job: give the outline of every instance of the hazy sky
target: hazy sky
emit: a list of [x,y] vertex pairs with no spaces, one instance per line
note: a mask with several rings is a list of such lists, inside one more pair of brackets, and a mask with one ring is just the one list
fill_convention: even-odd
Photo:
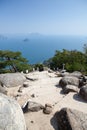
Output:
[[37,32],[43,34],[61,34],[65,35],[69,34],[79,35],[87,35],[87,0],[0,0],[0,33],[30,33]]

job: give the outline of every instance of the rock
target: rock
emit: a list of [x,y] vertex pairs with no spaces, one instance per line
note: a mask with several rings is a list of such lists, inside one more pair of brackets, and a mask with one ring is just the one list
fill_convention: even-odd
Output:
[[31,123],[34,123],[34,121],[31,121]]
[[62,77],[71,75],[67,72],[62,73],[60,74],[61,76]]
[[45,103],[45,107],[49,107],[52,108],[52,105],[47,103],[46,105]]
[[40,104],[35,102],[29,101],[27,101],[22,107],[22,109],[24,113],[29,112],[35,112],[39,111],[45,107]]
[[52,105],[50,104],[45,104],[45,108],[43,109],[43,113],[48,114],[50,114],[52,111]]
[[31,97],[34,98],[35,98],[35,94],[32,94]]
[[24,85],[23,84],[26,79],[24,75],[20,73],[8,73],[6,74],[0,74],[0,82],[4,85],[9,88],[11,87],[15,87],[20,85]]
[[80,78],[79,81],[79,88],[80,88],[86,84],[86,82],[84,78]]
[[82,73],[78,71],[74,71],[74,72],[69,75],[79,78],[83,77],[82,76]]
[[29,82],[24,82],[23,85],[23,87],[27,87],[25,88],[29,87]]
[[84,76],[85,81],[87,81],[87,76]]
[[48,69],[49,74],[50,73],[54,73],[54,71],[50,69]]
[[56,116],[58,123],[58,130],[87,130],[87,114],[84,113],[79,111],[67,108],[65,108],[61,109],[58,113],[57,111]]
[[79,86],[79,79],[76,77],[70,76],[67,76],[63,77],[61,80],[60,78],[59,85],[60,86],[63,88],[67,85],[70,85]]
[[63,89],[63,93],[66,94],[68,94],[70,92],[79,92],[79,88],[77,86],[71,85],[66,85]]
[[79,93],[79,94],[82,98],[83,99],[87,101],[87,85],[86,85],[82,87],[81,86]]
[[6,96],[7,95],[0,94],[0,130],[26,130],[26,127],[24,118],[23,113],[18,103],[14,100]]

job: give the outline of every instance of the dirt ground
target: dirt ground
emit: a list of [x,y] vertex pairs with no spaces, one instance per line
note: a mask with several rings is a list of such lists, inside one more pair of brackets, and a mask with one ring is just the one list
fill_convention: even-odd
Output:
[[[61,88],[62,87],[58,86],[59,80],[62,78],[60,77],[56,77],[58,76],[54,73],[50,73],[47,71],[40,72],[36,71],[28,74],[27,75],[28,77],[34,80],[27,80],[28,84],[29,82],[29,87],[23,89],[20,98],[18,98],[18,101],[21,106],[28,100],[34,101],[43,105],[43,106],[47,103],[51,104],[53,107],[52,113],[48,115],[44,114],[42,110],[38,112],[29,112],[25,114],[24,115],[27,127],[27,130],[58,130],[58,126],[57,121],[54,115],[56,114],[54,113],[58,111],[62,108],[67,107],[79,110],[79,111],[83,111],[83,112],[87,113],[87,103],[85,102],[81,99],[80,98],[77,93],[70,93],[66,95],[62,94],[61,92]],[[34,94],[34,97],[30,96],[33,94]]]

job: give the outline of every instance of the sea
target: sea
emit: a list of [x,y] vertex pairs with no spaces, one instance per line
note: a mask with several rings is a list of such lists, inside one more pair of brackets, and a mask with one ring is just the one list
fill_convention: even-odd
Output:
[[57,50],[62,51],[64,49],[69,50],[73,50],[84,51],[83,47],[85,46],[83,45],[87,43],[87,36],[73,36],[67,35],[69,36],[63,35],[46,35],[34,34],[30,34],[28,35],[13,35],[9,36],[11,35],[6,36],[0,35],[0,50],[4,50],[19,51],[21,52],[23,57],[24,57],[28,60],[30,64],[42,63],[46,60],[48,60],[48,59],[53,57],[55,55],[55,51]]

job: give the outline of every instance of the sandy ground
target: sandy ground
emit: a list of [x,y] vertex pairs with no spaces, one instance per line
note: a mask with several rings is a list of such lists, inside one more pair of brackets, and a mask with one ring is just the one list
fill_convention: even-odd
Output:
[[[53,106],[53,110],[51,114],[49,115],[43,114],[43,112],[42,110],[38,112],[31,112],[24,114],[26,122],[26,123],[28,130],[58,130],[57,125],[57,124],[56,120],[54,116],[55,112],[60,110],[62,108],[67,107],[79,110],[84,112],[87,113],[87,103],[80,99],[76,93],[70,93],[66,95],[64,95],[61,93],[61,89],[58,85],[59,81],[61,78],[56,76],[55,73],[48,73],[48,71],[38,72],[37,71],[32,73],[27,74],[28,77],[32,79],[32,78],[37,80],[33,81],[27,81],[29,82],[29,86],[28,88],[24,88],[22,94],[21,98],[18,99],[18,101],[20,104],[21,105],[27,100],[29,99],[36,102],[41,104],[44,105],[47,103],[51,104]],[[30,96],[33,94],[36,96],[34,98]]]

